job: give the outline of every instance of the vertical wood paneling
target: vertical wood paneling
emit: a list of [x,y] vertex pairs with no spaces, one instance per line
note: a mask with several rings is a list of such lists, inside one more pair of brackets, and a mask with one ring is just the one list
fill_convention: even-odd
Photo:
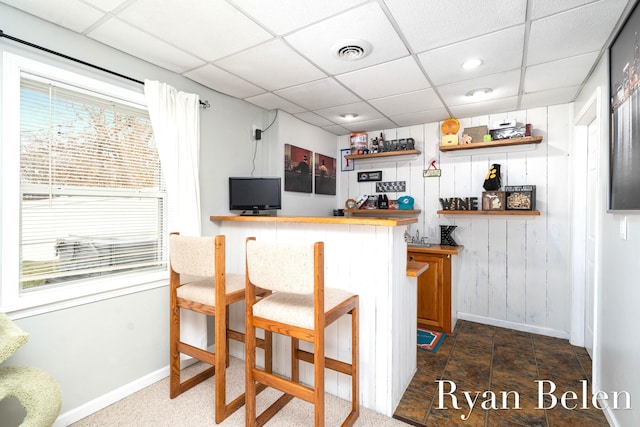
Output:
[[[526,240],[528,220],[515,219],[507,220],[506,253],[507,257],[506,274],[506,315],[505,320],[516,323],[525,323],[526,305]],[[516,182],[525,182],[523,181],[513,181]]]
[[[439,198],[441,197],[440,184],[442,178],[436,177],[422,178],[424,183],[424,198],[421,203],[423,207],[422,218],[422,222],[418,225],[422,225],[421,231],[424,235],[428,235],[430,241],[434,243],[439,243],[439,231],[438,229],[439,219],[435,212],[440,209]],[[424,125],[424,145],[423,147],[424,169],[427,169],[433,160],[436,160],[437,167],[441,168],[439,145],[440,144],[439,137],[440,132],[439,123],[432,123]]]
[[[513,119],[522,124],[529,123],[533,125],[533,133],[544,137],[542,144],[525,148],[513,148],[451,153],[441,153],[438,149],[441,136],[439,123],[423,124],[420,149],[423,153],[416,159],[394,161],[398,176],[409,181],[408,193],[416,198],[416,206],[422,209],[418,223],[410,226],[413,236],[418,229],[421,235],[427,235],[432,231],[430,242],[439,243],[439,225],[457,224],[454,237],[465,249],[457,257],[459,272],[457,305],[460,312],[474,316],[567,332],[569,319],[567,309],[570,299],[568,244],[569,236],[568,218],[569,202],[567,183],[569,159],[564,149],[571,137],[571,104],[517,111],[459,119],[462,132],[465,127],[484,125],[492,126],[497,121]],[[537,208],[542,214],[538,217],[525,218],[499,217],[466,217],[439,215],[435,213],[440,207],[439,198],[476,196],[481,200],[482,184],[491,163],[499,163],[502,168],[503,185],[533,184],[537,186]],[[426,168],[435,158],[442,172],[441,178],[422,178],[418,167]],[[415,127],[399,128],[394,135],[400,138],[410,134],[418,141]],[[372,170],[378,170],[388,162],[377,161],[365,165]],[[393,130],[384,130],[390,140]],[[371,136],[378,136],[380,132],[371,132]]]
[[488,286],[488,317],[498,319],[506,319],[506,305],[507,255],[507,220],[503,219],[489,219],[488,244]]
[[546,139],[533,151],[527,153],[527,184],[535,184],[537,189],[537,209],[541,212],[541,216],[528,223],[526,239],[526,315],[526,323],[546,327],[547,293],[547,169],[547,116],[545,108],[527,110],[527,122],[533,123],[538,135],[543,135]]

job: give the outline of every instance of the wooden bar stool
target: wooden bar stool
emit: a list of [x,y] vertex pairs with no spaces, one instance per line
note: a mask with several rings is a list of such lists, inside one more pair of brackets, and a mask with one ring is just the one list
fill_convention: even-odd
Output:
[[[349,292],[324,286],[324,242],[309,244],[289,244],[264,242],[249,238],[246,244],[246,426],[262,426],[294,397],[300,398],[314,405],[315,426],[325,426],[325,398],[324,375],[325,367],[351,376],[351,393],[352,407],[342,426],[352,426],[359,415],[358,338],[358,313],[359,297]],[[256,340],[255,327],[290,337],[292,342],[291,380],[256,367]],[[324,328],[346,314],[351,314],[351,364],[325,357],[324,346]],[[256,383],[281,390],[284,394],[256,418]],[[310,387],[299,382],[299,364],[300,360],[314,364],[314,386]],[[309,353],[298,348],[299,339],[313,343],[314,353]],[[273,293],[257,301],[256,294],[259,288]]]
[[[229,329],[228,305],[243,300],[245,296],[245,279],[243,274],[225,274],[225,236],[205,237],[181,236],[177,233],[171,233],[170,239],[170,399],[174,398],[215,374],[215,423],[220,423],[244,404],[245,393],[226,404],[226,368],[229,363],[229,339],[245,342],[245,333]],[[215,353],[191,345],[181,341],[180,334],[180,309],[185,309],[215,317]],[[181,353],[195,358],[212,366],[182,382],[180,376],[180,357]],[[265,332],[265,340],[258,340],[258,345],[265,350],[265,369],[271,372],[271,332]],[[198,278],[181,284],[181,274]]]

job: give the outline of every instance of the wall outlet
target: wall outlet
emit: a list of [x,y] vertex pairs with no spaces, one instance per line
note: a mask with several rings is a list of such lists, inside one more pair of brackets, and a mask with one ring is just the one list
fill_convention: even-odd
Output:
[[620,239],[625,240],[627,240],[627,218],[625,215],[620,221],[620,231],[619,229],[620,235]]

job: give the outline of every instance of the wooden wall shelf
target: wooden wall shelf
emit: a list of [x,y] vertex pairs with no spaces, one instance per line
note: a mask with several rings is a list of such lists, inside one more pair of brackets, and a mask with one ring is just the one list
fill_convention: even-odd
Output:
[[402,214],[407,214],[405,215],[413,214],[417,214],[421,213],[421,210],[412,210],[390,209],[345,209],[343,212],[353,214],[385,214],[385,216],[390,216]]
[[493,216],[497,215],[508,216],[540,216],[540,211],[525,211],[513,210],[493,211],[471,210],[438,210],[436,214],[443,215],[458,215]]
[[405,155],[417,155],[421,153],[419,150],[400,150],[398,151],[394,151],[384,152],[369,154],[363,154],[361,155],[355,154],[344,156],[345,158],[350,160],[367,159],[387,157],[391,157]]
[[466,144],[450,145],[442,145],[438,148],[442,152],[486,148],[490,148],[512,146],[530,144],[538,144],[542,142],[543,138],[542,136],[530,136],[532,137],[515,138],[485,142],[479,142]]

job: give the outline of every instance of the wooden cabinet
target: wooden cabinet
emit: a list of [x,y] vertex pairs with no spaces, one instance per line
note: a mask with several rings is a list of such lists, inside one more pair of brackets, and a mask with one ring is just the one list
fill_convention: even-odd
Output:
[[452,278],[452,256],[462,250],[462,246],[454,247],[439,245],[434,245],[428,248],[408,248],[408,260],[427,263],[430,267],[417,278],[417,326],[429,329],[451,333],[456,322],[456,304],[454,297]]

